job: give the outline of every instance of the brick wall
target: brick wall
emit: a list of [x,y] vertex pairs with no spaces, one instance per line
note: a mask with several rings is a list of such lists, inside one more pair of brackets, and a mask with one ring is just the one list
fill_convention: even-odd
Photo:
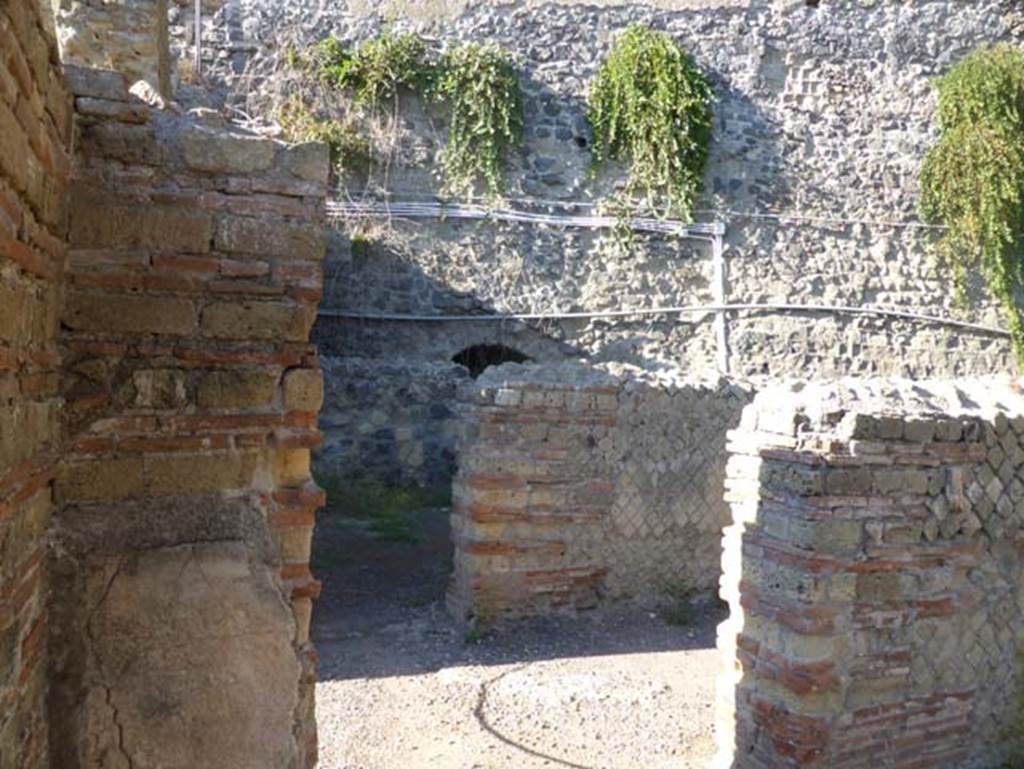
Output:
[[458,616],[472,615],[487,621],[515,615],[542,613],[564,607],[586,607],[604,599],[630,598],[653,602],[683,590],[709,590],[717,584],[721,529],[728,522],[728,509],[721,497],[725,463],[725,432],[739,422],[739,413],[751,396],[735,384],[664,379],[622,366],[601,369],[575,365],[505,366],[490,371],[466,387],[454,493],[453,530],[456,557],[448,604]]
[[56,336],[64,261],[65,208],[62,196],[67,183],[70,100],[62,84],[55,42],[36,2],[0,3],[0,767],[41,767],[48,766],[45,691],[47,620],[45,609],[45,534],[52,512],[52,481],[59,444]]
[[727,489],[734,520],[725,535],[723,593],[733,611],[718,633],[724,668],[720,683],[719,766],[733,769],[789,767],[924,769],[1019,766],[1024,759],[1020,640],[1024,622],[1024,486],[1019,478],[1024,461],[1024,399],[1015,385],[991,379],[972,383],[853,382],[791,391],[777,387],[762,393],[744,413],[741,428],[731,434]]
[[314,653],[307,636],[312,599],[319,589],[308,567],[314,512],[323,495],[309,477],[310,450],[320,442],[316,420],[323,393],[316,352],[307,341],[320,293],[325,234],[321,225],[328,159],[323,145],[287,146],[228,127],[217,116],[151,109],[127,93],[125,78],[114,72],[68,67],[68,82],[75,95],[78,142],[71,191],[67,298],[61,319],[67,451],[56,487],[60,509],[53,528],[53,756],[60,766],[149,765],[158,755],[161,767],[311,767],[316,751],[313,705]]

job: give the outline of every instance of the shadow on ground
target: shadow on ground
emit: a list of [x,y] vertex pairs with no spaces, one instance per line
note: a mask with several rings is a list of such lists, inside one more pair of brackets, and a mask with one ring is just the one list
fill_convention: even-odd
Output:
[[325,588],[314,615],[313,635],[320,656],[317,708],[322,768],[329,769],[635,769],[704,769],[713,751],[713,692],[717,655],[713,649],[715,626],[725,615],[715,605],[686,614],[687,625],[670,625],[663,617],[681,617],[638,605],[619,605],[575,614],[527,621],[478,637],[453,621],[444,610],[444,596],[452,559],[447,508],[430,508],[405,518],[409,529],[384,530],[402,537],[383,536],[370,520],[324,510],[318,522],[313,565]]
[[498,665],[564,658],[705,649],[714,647],[714,627],[726,614],[716,606],[696,610],[687,625],[668,624],[655,607],[626,604],[573,614],[521,621],[512,626],[480,635],[453,621],[444,610],[444,595],[451,567],[452,549],[447,508],[434,508],[417,512],[413,518],[414,542],[392,540],[374,535],[366,521],[326,509],[318,520],[314,549],[314,571],[323,584],[323,593],[314,610],[313,637],[321,657],[319,676],[321,681],[423,674],[458,665]]

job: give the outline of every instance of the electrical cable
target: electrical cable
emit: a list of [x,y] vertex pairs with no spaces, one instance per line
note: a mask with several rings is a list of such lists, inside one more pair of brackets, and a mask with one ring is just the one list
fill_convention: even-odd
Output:
[[[916,220],[882,220],[859,217],[845,217],[782,211],[747,211],[727,208],[723,209],[694,209],[693,214],[712,217],[719,220],[732,218],[772,220],[782,222],[796,222],[826,226],[837,226],[862,225],[898,229],[914,229],[940,231],[947,229],[945,225],[933,224]],[[340,218],[354,206],[387,206],[394,207],[408,204],[390,201],[393,194],[400,194],[408,198],[417,198],[423,201],[422,205],[432,205],[456,211],[461,207],[470,207],[490,211],[486,207],[466,201],[439,201],[436,195],[403,191],[399,193],[386,193],[386,198],[376,203],[344,203],[332,201],[328,203],[328,210]],[[572,201],[531,198],[505,198],[506,202],[516,205],[568,209],[596,209],[600,204],[587,201]],[[649,218],[642,221],[668,221],[663,219]],[[362,217],[369,216],[365,211],[354,215]],[[413,200],[407,205],[416,205]],[[449,213],[454,217],[457,213]]]
[[[1010,334],[1002,328],[894,309],[833,305],[810,305],[787,303],[745,303],[700,305],[586,312],[509,313],[498,315],[431,315],[356,313],[325,308],[320,311],[322,316],[371,321],[404,322],[468,322],[587,319],[715,312],[763,311],[867,315],[898,318],[959,328],[1006,337]],[[385,217],[410,218],[454,218],[513,222],[549,226],[608,228],[622,226],[622,220],[609,216],[575,216],[535,213],[511,209],[495,209],[472,203],[433,201],[327,202],[327,218],[338,220]],[[627,221],[631,229],[720,243],[726,226],[721,221],[686,224],[677,220],[637,217]],[[859,224],[936,229],[940,227],[919,222],[887,222],[724,210],[725,215],[824,223]],[[569,208],[593,208],[591,203],[546,201],[542,204]],[[536,205],[542,202],[519,200]]]
[[859,307],[838,305],[809,305],[786,303],[738,303],[648,308],[586,312],[507,313],[498,315],[429,315],[360,313],[324,308],[319,311],[320,316],[356,320],[390,322],[492,322],[583,319],[679,314],[751,311],[773,311],[807,313],[825,313],[890,317],[960,328],[1008,338],[1010,333],[1001,328],[936,316],[884,308]]
[[[624,221],[613,216],[573,216],[535,213],[510,209],[491,209],[481,205],[470,204],[426,202],[339,202],[331,201],[326,204],[327,219],[344,220],[356,218],[377,218],[384,217],[407,218],[448,218],[513,222],[547,226],[564,226],[588,228],[614,228],[622,225]],[[646,217],[628,219],[628,226],[633,230],[651,232],[709,241],[724,234],[724,225],[718,222],[685,224],[677,220],[664,220]]]

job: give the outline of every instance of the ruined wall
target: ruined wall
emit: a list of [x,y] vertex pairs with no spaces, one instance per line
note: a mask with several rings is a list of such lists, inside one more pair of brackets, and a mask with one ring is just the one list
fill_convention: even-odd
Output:
[[[709,259],[700,259],[701,245],[688,241],[667,241],[639,236],[633,251],[611,247],[599,256],[581,246],[608,239],[595,233],[453,220],[438,224],[397,220],[355,244],[344,237],[333,238],[326,268],[324,305],[336,311],[428,315],[491,314],[495,306],[507,312],[596,309],[605,310],[674,304],[687,292],[697,303],[712,303]],[[602,347],[597,359],[651,366],[659,361],[677,366],[678,361],[660,359],[655,347],[666,333],[689,342],[685,371],[714,371],[715,350],[708,313],[685,319],[647,318],[642,329],[629,322],[624,329],[619,319],[533,322],[413,322],[365,321],[322,315],[314,328],[314,339],[322,353],[332,360],[328,372],[358,369],[372,385],[358,398],[329,399],[325,459],[333,454],[376,474],[421,484],[451,477],[454,445],[453,393],[469,372],[451,360],[468,347],[484,344],[510,347],[538,363],[550,364],[582,358]],[[362,454],[346,450],[345,443],[365,430],[365,414],[385,412],[390,419],[378,439],[386,448],[378,455],[362,441]],[[409,439],[394,430],[409,427],[416,453],[402,452]],[[344,377],[328,389],[349,395],[350,380]],[[473,243],[472,255],[459,249],[468,243]],[[538,305],[533,292],[543,293],[545,299]],[[407,235],[414,235],[410,242],[397,243]]]
[[455,559],[448,604],[454,613],[487,621],[567,607],[587,607],[603,599],[657,600],[670,591],[707,590],[717,585],[721,530],[728,520],[728,508],[722,500],[725,432],[738,423],[740,411],[749,401],[749,390],[725,381],[685,381],[669,375],[658,377],[627,367],[594,368],[578,365],[523,367],[511,364],[486,372],[478,381],[465,386],[452,519]]
[[717,766],[739,769],[750,767],[886,767],[908,769],[1019,766],[1024,757],[1020,703],[1024,685],[1020,640],[1024,624],[1024,483],[1024,400],[1016,383],[991,378],[942,383],[881,380],[763,391],[743,413],[742,426],[730,435],[727,492],[734,515],[724,541],[722,596],[731,604],[731,617],[718,628],[723,667],[717,735],[722,749]]
[[143,79],[164,96],[170,96],[172,75],[168,33],[168,0],[119,0],[113,3],[106,0],[50,0],[56,17],[62,60],[80,66],[118,71],[127,76],[130,85]]
[[52,613],[51,750],[55,767],[307,767],[316,761],[313,709],[314,653],[307,636],[312,599],[319,589],[308,568],[314,511],[323,496],[310,479],[310,449],[320,441],[315,418],[323,394],[316,352],[307,342],[320,292],[327,155],[323,145],[287,146],[231,128],[219,116],[153,109],[128,94],[121,73],[67,67],[75,98],[78,137],[71,197],[68,290],[61,321],[67,451],[57,484],[58,510],[51,535]]
[[64,202],[69,170],[70,99],[62,83],[56,46],[49,21],[35,1],[0,5],[0,768],[39,769],[49,766],[47,721],[45,713],[48,619],[45,604],[47,573],[45,562],[46,532],[52,513],[52,483],[60,447],[57,334],[65,253],[66,208]]
[[[589,209],[559,207],[569,202],[599,203],[622,178],[621,168],[590,177],[591,138],[584,115],[587,84],[618,33],[635,21],[669,32],[710,75],[716,94],[714,137],[701,207],[726,224],[730,301],[882,306],[1001,325],[996,306],[977,290],[971,311],[954,309],[948,281],[935,274],[927,230],[883,224],[916,218],[920,161],[937,134],[930,80],[981,42],[1021,38],[1020,4],[1005,1],[823,2],[814,7],[791,0],[612,2],[513,0],[407,3],[359,0],[316,5],[296,0],[223,0],[204,17],[206,77],[226,102],[262,116],[299,88],[281,53],[290,42],[302,45],[331,33],[354,45],[383,29],[422,31],[438,45],[464,41],[498,42],[515,56],[525,99],[526,145],[512,157],[508,195],[535,200],[534,212],[584,215]],[[710,250],[699,244],[645,237],[629,249],[604,232],[485,223],[410,221],[394,218],[379,226],[351,225],[357,248],[340,236],[328,257],[343,278],[329,286],[324,305],[346,311],[442,314],[582,311],[706,303],[710,298]],[[672,365],[697,373],[716,369],[711,315],[536,323],[424,324],[325,319],[317,326],[317,344],[360,359],[360,370],[373,370],[382,408],[399,399],[403,381],[430,378],[464,346],[510,338],[539,349],[544,362],[579,356],[644,365]],[[735,376],[825,378],[840,375],[958,376],[1016,369],[1005,338],[899,319],[762,312],[731,317],[731,362]],[[445,112],[403,92],[397,122],[383,114],[372,134],[375,148],[369,173],[358,169],[346,179],[351,195],[387,189],[395,199],[421,200],[439,192],[436,157],[445,144]],[[171,38],[184,53],[191,53],[191,13],[187,5],[176,9]],[[415,478],[421,470],[396,460],[390,473]],[[350,408],[346,432],[355,430],[360,411]],[[439,469],[446,465],[441,450],[426,456]]]

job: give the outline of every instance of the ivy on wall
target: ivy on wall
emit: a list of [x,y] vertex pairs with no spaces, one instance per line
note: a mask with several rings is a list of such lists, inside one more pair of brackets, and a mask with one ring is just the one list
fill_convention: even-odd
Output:
[[631,161],[627,193],[642,196],[648,208],[691,220],[693,205],[701,189],[711,135],[713,94],[709,82],[691,58],[668,35],[634,24],[619,39],[593,79],[588,96],[588,115],[594,137],[595,165],[609,158]]
[[[424,41],[415,34],[394,35],[386,32],[350,50],[331,36],[300,53],[287,54],[292,64],[327,88],[351,92],[355,105],[374,109],[407,88],[445,107],[449,118],[448,142],[440,157],[446,193],[471,194],[480,182],[492,198],[501,194],[509,154],[522,143],[523,107],[518,77],[509,54],[495,45],[467,44],[453,47],[433,58]],[[595,168],[608,159],[627,160],[631,164],[626,193],[631,202],[639,197],[649,210],[689,220],[702,184],[711,134],[713,92],[707,79],[693,61],[668,35],[635,24],[626,30],[593,79],[588,98],[588,116],[593,131]],[[313,125],[301,115],[292,121],[308,139],[321,134],[344,156],[349,135],[335,124]]]
[[1004,308],[1018,362],[1024,365],[1024,319],[1021,307],[1021,293],[1024,289],[1024,51],[1006,43],[977,49],[936,81],[941,137],[925,158],[921,173],[922,215],[929,221],[947,226],[936,243],[940,264],[950,272],[958,300],[965,300],[967,280],[972,271],[980,270],[991,292]]
[[447,105],[450,112],[449,142],[442,158],[447,190],[454,193],[471,192],[476,180],[481,178],[492,196],[499,195],[503,185],[503,172],[509,151],[521,144],[523,127],[522,104],[518,79],[508,54],[496,46],[469,44],[450,49],[442,56],[433,90],[434,97]]
[[[518,78],[510,57],[498,47],[471,44],[450,48],[436,60],[431,60],[426,44],[415,34],[395,35],[386,32],[377,38],[366,41],[354,50],[348,50],[336,38],[328,37],[301,53],[292,52],[288,57],[291,63],[327,87],[350,91],[356,104],[371,109],[397,95],[399,87],[404,87],[445,106],[450,120],[448,144],[441,157],[446,192],[471,193],[477,182],[482,182],[491,196],[500,195],[508,153],[522,142],[522,104]],[[333,135],[334,131],[325,125],[324,134]],[[306,130],[305,134],[314,135],[316,130]]]
[[386,32],[376,38],[365,41],[353,51],[349,51],[336,38],[328,37],[310,48],[305,58],[307,66],[324,83],[338,88],[351,90],[357,102],[364,105],[375,105],[394,96],[401,85],[423,94],[428,90],[434,75],[434,68],[427,59],[427,49],[423,40],[415,34],[394,35]]

